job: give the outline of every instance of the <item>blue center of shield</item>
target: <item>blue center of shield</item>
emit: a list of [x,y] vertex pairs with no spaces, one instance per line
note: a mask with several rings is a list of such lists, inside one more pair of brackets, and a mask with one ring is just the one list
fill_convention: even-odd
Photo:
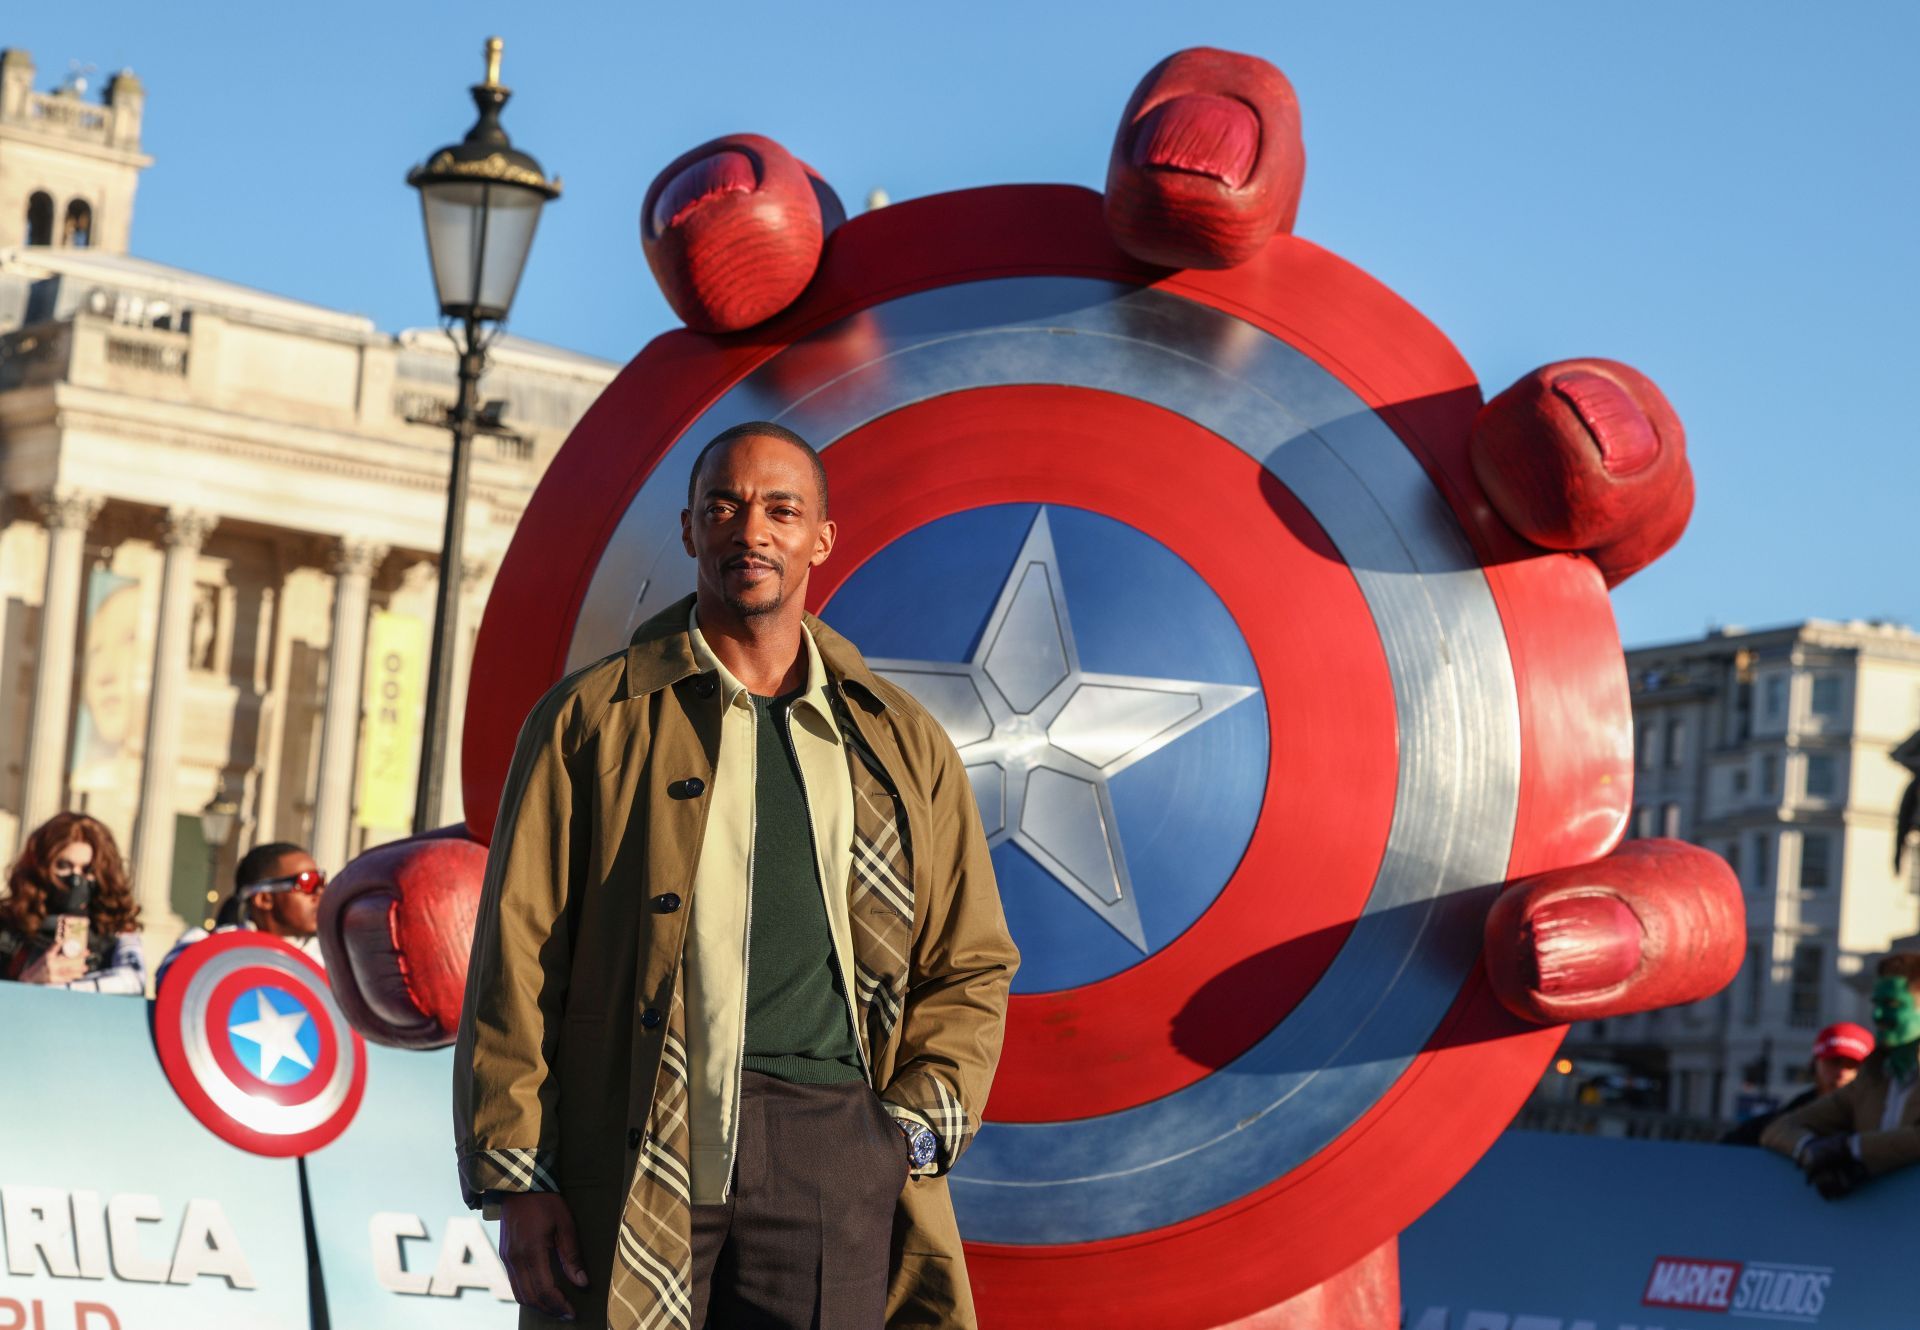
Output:
[[228,1017],[228,1037],[235,1056],[249,1073],[268,1084],[287,1085],[303,1080],[314,1068],[319,1056],[319,1035],[311,1014],[296,997],[275,987],[257,986],[239,994]]
[[823,612],[828,622],[856,642],[874,669],[908,688],[942,721],[959,750],[980,808],[1008,921],[1022,955],[1015,992],[1048,992],[1084,985],[1126,970],[1172,942],[1210,907],[1239,864],[1258,818],[1268,767],[1267,715],[1252,655],[1227,609],[1203,579],[1165,546],[1120,521],[1079,508],[1019,504],[972,509],[935,520],[888,545],[848,578]]

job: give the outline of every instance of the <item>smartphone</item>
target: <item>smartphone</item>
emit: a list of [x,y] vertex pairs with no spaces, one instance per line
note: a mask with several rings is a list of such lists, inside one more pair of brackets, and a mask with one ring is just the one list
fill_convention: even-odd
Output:
[[52,950],[53,954],[79,963],[84,973],[88,953],[90,924],[87,915],[62,915],[57,918],[55,937]]

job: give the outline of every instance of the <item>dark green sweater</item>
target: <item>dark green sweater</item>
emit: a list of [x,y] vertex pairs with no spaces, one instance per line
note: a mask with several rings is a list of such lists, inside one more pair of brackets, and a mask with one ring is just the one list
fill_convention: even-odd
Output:
[[837,965],[819,877],[805,792],[788,731],[790,706],[799,693],[776,699],[755,696],[757,743],[754,837],[751,871],[744,1067],[793,1083],[818,1084],[853,1082],[864,1078]]

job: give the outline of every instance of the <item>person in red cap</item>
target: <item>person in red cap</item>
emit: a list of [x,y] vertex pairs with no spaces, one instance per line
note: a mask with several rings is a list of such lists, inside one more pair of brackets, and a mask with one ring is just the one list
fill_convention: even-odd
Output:
[[1812,1085],[1786,1104],[1770,1113],[1758,1115],[1741,1123],[1722,1137],[1722,1143],[1759,1146],[1764,1131],[1773,1121],[1845,1086],[1855,1078],[1861,1065],[1875,1047],[1874,1035],[1862,1026],[1849,1022],[1838,1022],[1823,1028],[1814,1039],[1811,1062]]
[[1826,1200],[1841,1199],[1869,1180],[1920,1163],[1920,1035],[1920,953],[1893,953],[1880,959],[1871,1001],[1878,1046],[1845,1088],[1780,1116],[1763,1131],[1760,1144],[1792,1159]]

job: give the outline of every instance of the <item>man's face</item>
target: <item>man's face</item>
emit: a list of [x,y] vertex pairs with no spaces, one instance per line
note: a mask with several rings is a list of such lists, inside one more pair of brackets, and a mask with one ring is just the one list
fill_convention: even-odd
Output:
[[693,507],[682,513],[683,546],[697,561],[697,581],[702,605],[723,604],[743,620],[777,612],[786,603],[803,599],[810,569],[828,558],[835,537],[834,523],[825,520],[811,462],[801,450],[781,440],[749,435],[712,452],[696,479]]
[[[255,896],[249,900],[256,927],[277,936],[304,938],[317,934],[317,918],[322,892],[278,891]],[[302,872],[317,869],[317,864],[306,852],[290,852],[276,859],[264,873],[262,880],[292,876]]]
[[1881,1047],[1893,1047],[1920,1040],[1920,1009],[1916,1008],[1915,997],[1907,981],[1899,976],[1883,976],[1876,981],[1872,996],[1874,1021]]
[[1830,1094],[1851,1082],[1858,1073],[1859,1063],[1852,1058],[1836,1055],[1826,1055],[1814,1059],[1814,1079],[1818,1093],[1822,1095]]

